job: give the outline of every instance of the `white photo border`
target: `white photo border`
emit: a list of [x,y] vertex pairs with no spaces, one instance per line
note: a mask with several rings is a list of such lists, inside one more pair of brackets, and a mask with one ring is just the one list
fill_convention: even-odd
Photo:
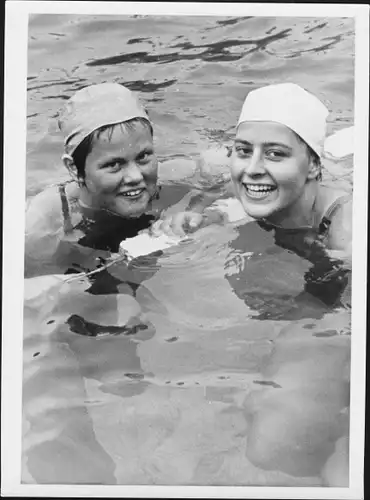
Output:
[[164,486],[29,485],[21,484],[21,406],[22,384],[24,221],[25,205],[27,76],[28,14],[45,14],[190,15],[241,16],[245,15],[262,16],[266,15],[266,3],[243,3],[111,2],[7,1],[6,6],[5,29],[4,145],[3,247],[2,390],[1,468],[3,496],[40,497],[138,497],[173,498],[182,497],[213,498],[352,499],[363,499],[365,398],[367,246],[368,150],[369,69],[369,7],[365,5],[343,4],[299,4],[269,3],[269,17],[353,17],[355,21],[355,138],[353,198],[353,264],[350,429],[350,488],[290,487],[226,487]]

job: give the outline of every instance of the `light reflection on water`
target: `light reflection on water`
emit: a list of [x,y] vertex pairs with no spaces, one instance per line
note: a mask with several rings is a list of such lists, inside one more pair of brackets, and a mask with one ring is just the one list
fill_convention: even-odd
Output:
[[[334,309],[304,293],[305,274],[311,266],[309,262],[255,235],[244,238],[244,248],[255,255],[246,264],[241,288],[230,258],[241,252],[232,245],[240,233],[231,227],[202,229],[192,241],[159,256],[134,261],[128,269],[118,264],[96,280],[82,279],[50,289],[50,278],[42,277],[25,302],[23,481],[44,483],[286,485],[330,485],[327,460],[332,454],[331,471],[343,471],[347,426],[350,313],[342,307]],[[353,26],[349,19],[239,18],[186,17],[176,18],[134,18],[41,15],[30,21],[29,69],[27,193],[30,197],[49,183],[66,176],[59,161],[61,138],[55,130],[55,116],[62,103],[80,87],[113,79],[140,93],[156,126],[156,146],[160,157],[173,158],[192,155],[205,145],[230,142],[240,106],[247,92],[261,84],[293,80],[322,97],[331,108],[330,132],[353,123]],[[352,167],[347,160],[334,165],[329,163],[325,179],[350,190]]]

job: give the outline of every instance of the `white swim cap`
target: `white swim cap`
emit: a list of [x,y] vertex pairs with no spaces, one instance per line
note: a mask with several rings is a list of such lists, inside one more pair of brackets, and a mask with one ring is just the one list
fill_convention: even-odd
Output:
[[326,120],[329,112],[325,105],[316,97],[299,86],[292,83],[281,83],[283,84],[270,85],[251,91],[246,98],[238,122],[238,127],[242,122],[265,121],[281,123],[286,126],[296,133],[321,157],[326,134]]

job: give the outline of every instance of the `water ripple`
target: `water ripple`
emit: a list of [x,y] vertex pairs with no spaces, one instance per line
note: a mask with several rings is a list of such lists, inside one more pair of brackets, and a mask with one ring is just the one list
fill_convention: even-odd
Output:
[[260,39],[243,40],[237,39],[229,39],[207,44],[194,45],[190,42],[180,43],[172,46],[172,48],[181,48],[185,50],[204,48],[208,49],[199,54],[187,54],[175,52],[164,54],[150,54],[147,52],[141,52],[125,53],[117,55],[93,60],[86,63],[86,66],[90,67],[121,64],[126,62],[133,63],[158,63],[163,64],[183,60],[192,60],[199,59],[205,61],[234,61],[239,59],[245,55],[244,52],[237,54],[232,54],[224,50],[237,46],[254,45],[249,53],[263,49],[273,42],[287,37],[292,29],[285,29],[273,35],[270,35]]
[[177,82],[177,79],[173,79],[155,83],[148,80],[140,80],[132,81],[118,82],[120,83],[128,88],[133,91],[151,93],[169,87]]

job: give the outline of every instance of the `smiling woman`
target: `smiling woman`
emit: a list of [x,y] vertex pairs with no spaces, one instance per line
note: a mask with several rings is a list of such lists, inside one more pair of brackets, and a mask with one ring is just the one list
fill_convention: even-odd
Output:
[[149,122],[141,118],[135,118],[127,122],[101,128],[88,136],[75,151],[72,160],[65,157],[65,163],[71,174],[80,178],[80,202],[89,207],[101,208],[124,217],[134,217],[142,214],[147,208],[148,204],[155,194],[157,189],[157,175],[158,165],[154,152],[152,130]]
[[[131,91],[120,85],[112,82],[82,88],[70,99],[59,117],[59,126],[65,137],[63,161],[71,176],[71,181],[49,188],[37,195],[29,204],[26,215],[25,262],[25,276],[29,277],[42,274],[87,271],[100,265],[114,253],[118,252],[120,242],[150,227],[151,223],[167,206],[160,203],[158,182],[158,162],[154,150],[152,125],[145,111]],[[173,189],[176,193],[167,193],[165,198],[167,204],[173,204],[191,189],[184,185]]]
[[327,109],[317,98],[297,85],[288,83],[264,87],[251,92],[245,100],[238,123],[234,149],[231,159],[231,173],[237,196],[241,202],[246,213],[254,219],[261,220],[274,226],[288,229],[307,228],[315,230],[325,242],[328,248],[344,250],[350,254],[351,230],[351,204],[348,196],[338,190],[321,186],[319,182],[321,178],[321,158],[326,131]]
[[[248,213],[256,218],[269,217],[275,218],[284,208],[289,209],[296,200],[298,191],[304,184],[308,176],[316,178],[317,174],[312,167],[309,172],[310,160],[307,148],[293,131],[278,123],[261,122],[253,123],[244,122],[240,126],[235,144],[235,154],[233,159],[232,172],[238,191],[238,195]],[[263,138],[268,136],[268,142]],[[319,167],[312,162],[312,166]]]
[[[322,172],[321,160],[326,134],[326,122],[329,112],[321,101],[298,85],[290,83],[284,83],[260,88],[249,93],[244,103],[237,125],[236,135],[229,161],[233,190],[245,213],[244,222],[255,220],[271,229],[280,230],[308,231],[310,240],[315,239],[329,250],[340,251],[343,258],[349,259],[351,253],[352,205],[349,193],[321,184]],[[201,218],[199,213],[185,212],[166,222],[162,226],[173,232],[181,234],[186,226],[196,228],[211,222],[206,213]]]

